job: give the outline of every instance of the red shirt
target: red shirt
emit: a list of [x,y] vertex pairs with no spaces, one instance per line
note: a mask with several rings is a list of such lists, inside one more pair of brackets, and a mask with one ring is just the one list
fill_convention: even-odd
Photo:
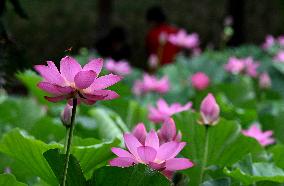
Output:
[[[166,24],[162,24],[160,25],[155,27],[150,30],[147,35],[146,40],[146,44],[148,55],[153,54],[157,54],[155,55],[159,56],[160,61],[160,65],[162,65],[172,63],[175,56],[178,52],[179,52],[180,48],[174,45],[167,41],[166,42],[163,46],[161,45],[160,40],[160,34],[164,33],[168,35],[170,34],[174,34],[178,32],[178,29],[172,26]],[[159,51],[160,49],[160,53],[159,55]]]

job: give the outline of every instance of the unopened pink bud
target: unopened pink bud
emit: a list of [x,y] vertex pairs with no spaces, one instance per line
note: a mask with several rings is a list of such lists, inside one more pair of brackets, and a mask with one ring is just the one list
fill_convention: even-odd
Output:
[[194,74],[191,78],[191,83],[194,88],[198,90],[203,90],[207,88],[209,86],[210,82],[209,78],[205,73],[201,72],[198,72]]
[[68,125],[69,127],[71,123],[72,111],[73,106],[72,106],[68,104],[67,103],[64,109],[61,114],[61,120],[64,126],[68,127]]
[[203,100],[200,107],[200,111],[202,119],[202,123],[206,125],[211,125],[216,124],[217,120],[218,122],[220,110],[219,106],[216,101],[214,97],[210,92]]

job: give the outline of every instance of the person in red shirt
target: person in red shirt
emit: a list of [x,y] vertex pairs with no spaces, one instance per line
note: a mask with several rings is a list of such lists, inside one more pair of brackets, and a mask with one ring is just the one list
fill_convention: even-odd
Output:
[[156,6],[151,8],[147,10],[146,18],[147,22],[151,25],[151,29],[148,32],[146,38],[146,44],[147,54],[148,56],[152,55],[156,55],[158,60],[158,65],[157,63],[156,67],[172,63],[177,53],[179,52],[180,48],[174,45],[167,41],[167,36],[170,34],[174,34],[178,32],[178,29],[171,25],[167,23],[166,14],[165,16],[164,12],[161,7]]

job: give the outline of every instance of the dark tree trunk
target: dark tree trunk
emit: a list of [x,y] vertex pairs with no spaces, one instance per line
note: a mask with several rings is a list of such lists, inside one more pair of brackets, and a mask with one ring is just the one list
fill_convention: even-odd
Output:
[[245,0],[228,0],[227,3],[227,9],[228,15],[231,15],[233,19],[233,24],[234,34],[231,39],[228,43],[231,46],[237,46],[243,43],[244,43],[245,39],[244,28],[244,22],[245,4]]

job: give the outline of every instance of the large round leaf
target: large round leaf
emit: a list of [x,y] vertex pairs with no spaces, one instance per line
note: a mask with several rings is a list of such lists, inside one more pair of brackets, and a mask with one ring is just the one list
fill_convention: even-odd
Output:
[[101,168],[95,171],[90,185],[97,186],[109,186],[113,185],[118,186],[152,186],[170,186],[170,183],[168,179],[164,176],[158,172],[150,169],[146,166],[141,164],[138,164],[138,165],[126,168],[112,167],[109,166]]
[[249,153],[257,153],[263,150],[256,140],[246,137],[241,134],[241,129],[240,125],[232,121],[228,121],[221,119],[217,125],[208,127],[207,136],[206,138],[206,126],[198,124],[199,116],[198,114],[187,112],[183,112],[183,113],[176,115],[175,119],[177,127],[182,133],[183,137],[182,139],[188,143],[182,153],[182,155],[191,159],[195,164],[195,166],[187,170],[186,172],[190,178],[190,185],[200,185],[204,179],[204,175],[209,168],[213,166],[218,166],[220,167],[229,166],[236,162],[244,156]]

